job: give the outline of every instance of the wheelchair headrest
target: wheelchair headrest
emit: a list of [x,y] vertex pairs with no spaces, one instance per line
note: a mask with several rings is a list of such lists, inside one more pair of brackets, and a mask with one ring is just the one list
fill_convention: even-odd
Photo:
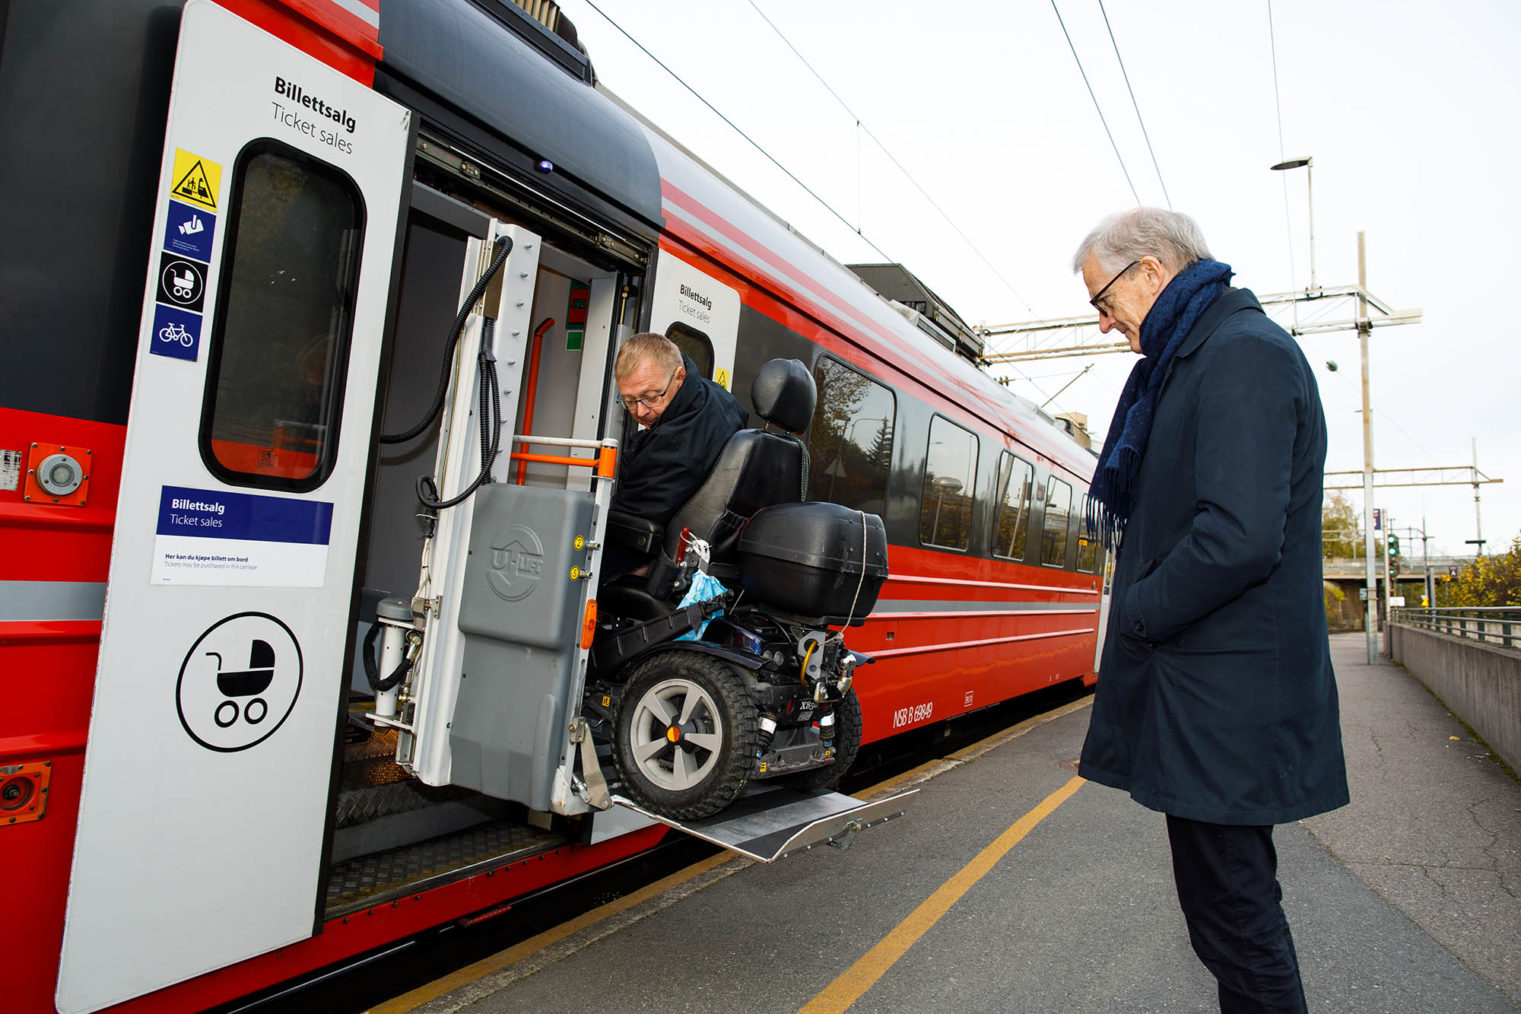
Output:
[[801,433],[811,422],[817,395],[814,381],[804,364],[797,359],[773,359],[760,368],[752,382],[751,399],[757,414],[763,419],[793,433]]

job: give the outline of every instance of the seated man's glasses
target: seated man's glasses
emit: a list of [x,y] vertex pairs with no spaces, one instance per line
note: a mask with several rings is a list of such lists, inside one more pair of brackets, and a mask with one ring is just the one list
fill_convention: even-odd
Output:
[[1119,272],[1090,299],[1090,303],[1101,315],[1112,316],[1107,303],[1101,302],[1108,291],[1119,279],[1140,263],[1139,259],[1130,263]]
[[675,370],[673,370],[664,388],[657,393],[635,398],[625,397],[621,392],[615,396],[616,402],[628,412],[641,405],[653,408],[668,392],[674,379]]

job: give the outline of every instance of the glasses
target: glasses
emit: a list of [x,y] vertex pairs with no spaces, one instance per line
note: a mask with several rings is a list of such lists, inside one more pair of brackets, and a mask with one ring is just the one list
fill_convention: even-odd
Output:
[[1089,301],[1096,311],[1105,316],[1112,316],[1105,305],[1101,305],[1101,301],[1109,289],[1123,276],[1140,263],[1139,258],[1129,264],[1109,280]]
[[642,405],[653,408],[655,404],[665,397],[673,382],[675,373],[679,368],[673,370],[665,386],[659,393],[636,398],[628,398],[620,393],[615,396],[616,401],[625,411],[630,411]]

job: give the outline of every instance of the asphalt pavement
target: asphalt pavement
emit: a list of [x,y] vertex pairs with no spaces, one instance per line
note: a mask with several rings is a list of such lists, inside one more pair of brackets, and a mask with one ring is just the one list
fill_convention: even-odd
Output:
[[[910,776],[921,790],[903,818],[861,834],[848,852],[823,847],[770,865],[718,858],[450,978],[375,1009],[390,1012],[694,1012],[1018,1012],[1207,1011],[1216,1009],[1214,982],[1192,954],[1173,890],[1163,818],[1114,790],[1074,780],[1073,765],[1089,720],[1085,698]],[[1281,878],[1311,1010],[1343,1012],[1513,1012],[1521,1006],[1521,788],[1417,681],[1389,662],[1366,665],[1362,635],[1333,636],[1353,803],[1344,809],[1276,829]]]

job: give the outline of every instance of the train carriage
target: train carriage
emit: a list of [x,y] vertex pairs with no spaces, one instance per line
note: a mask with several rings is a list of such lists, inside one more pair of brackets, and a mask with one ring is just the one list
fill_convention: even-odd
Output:
[[[887,573],[867,612],[812,617],[846,678],[809,690],[820,702],[859,701],[853,735],[868,743],[1096,671],[1104,559],[1079,528],[1092,454],[980,370],[962,342],[885,299],[596,84],[590,61],[553,5],[451,0],[423,5],[375,0],[147,0],[0,6],[0,85],[15,103],[2,131],[0,291],[10,362],[0,378],[0,526],[7,546],[0,627],[8,706],[0,723],[0,857],[11,870],[14,1010],[199,1010],[365,957],[430,928],[503,910],[505,902],[646,850],[672,832],[645,813],[598,799],[595,774],[616,778],[596,705],[597,570],[626,422],[614,403],[610,364],[620,341],[639,330],[663,332],[743,402],[771,361],[798,360],[817,395],[799,439],[807,479],[783,497],[881,521]],[[846,765],[814,749],[831,785]]]

